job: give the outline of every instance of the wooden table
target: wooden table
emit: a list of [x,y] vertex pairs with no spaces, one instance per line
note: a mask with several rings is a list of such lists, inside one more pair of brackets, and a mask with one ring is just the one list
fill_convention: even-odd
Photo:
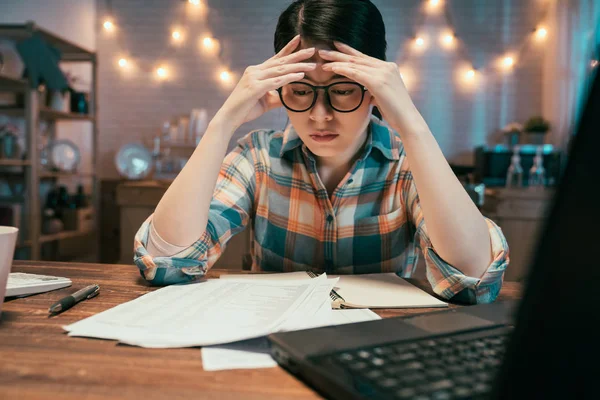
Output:
[[[114,399],[118,398],[143,400],[165,398],[170,400],[184,398],[221,399],[259,399],[270,398],[293,399],[314,399],[320,396],[281,368],[205,372],[202,367],[201,354],[198,348],[165,349],[148,349],[118,344],[114,341],[75,337],[68,337],[62,327],[138,297],[157,288],[147,286],[134,265],[87,264],[14,261],[12,271],[69,277],[73,282],[71,287],[27,297],[8,299],[4,304],[0,322],[0,399]],[[70,310],[53,317],[48,316],[48,308],[51,303],[91,283],[98,283],[102,289],[98,297],[80,303]],[[506,282],[498,299],[513,299],[520,297],[520,284]],[[383,318],[440,310],[434,309],[378,310]],[[232,271],[212,270],[208,277],[215,277]],[[415,282],[421,287],[432,293],[425,282]]]

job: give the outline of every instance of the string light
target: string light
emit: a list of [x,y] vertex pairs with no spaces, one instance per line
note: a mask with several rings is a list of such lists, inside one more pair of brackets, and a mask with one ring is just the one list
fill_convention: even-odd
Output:
[[159,79],[166,79],[168,76],[168,70],[163,66],[156,68],[156,74]]
[[428,0],[427,4],[430,12],[434,12],[434,11],[438,10],[441,2],[441,0]]
[[514,58],[511,56],[507,56],[503,58],[502,63],[502,64],[505,69],[510,69],[514,66],[515,62]]
[[450,49],[454,47],[455,41],[455,35],[451,32],[446,32],[440,36],[440,40],[443,47]]
[[231,81],[232,77],[230,72],[226,70],[222,70],[219,76],[222,82],[224,83],[228,83]]
[[214,49],[216,46],[215,40],[213,38],[209,37],[204,37],[202,41],[202,43],[205,49],[210,50]]
[[545,39],[548,33],[547,29],[544,27],[539,27],[535,32],[536,36],[538,40],[541,40]]
[[208,54],[218,54],[220,50],[220,45],[219,41],[210,36],[206,36],[201,39],[201,44],[200,44],[203,51]]
[[106,19],[103,24],[103,26],[105,30],[110,32],[114,31],[115,27],[114,23],[110,19]]
[[415,47],[420,50],[422,50],[426,47],[425,46],[426,43],[424,38],[420,36],[419,36],[415,38],[414,43]]
[[[220,41],[209,35],[199,38],[199,46],[205,51],[211,53],[220,53]],[[485,71],[486,68],[478,70],[474,68],[466,68],[457,68],[457,72],[467,81],[472,82],[479,76],[478,71]],[[441,34],[439,40],[444,47],[449,48],[457,44],[455,33],[451,31]],[[515,66],[518,53],[516,58],[514,55],[506,55],[499,60],[499,66],[508,71]],[[205,9],[205,4],[200,0],[188,0],[187,3],[191,6],[187,10],[188,17],[200,10]],[[233,74],[226,69],[222,69],[217,75],[219,80],[225,84],[230,84],[233,80]],[[540,41],[548,37],[548,29],[541,25],[532,31],[536,39]],[[427,40],[426,36],[417,36],[413,38],[414,48],[422,50],[427,48]],[[171,39],[175,42],[182,42],[185,38],[184,30],[178,28],[171,30]],[[423,0],[430,10],[443,9],[443,0]],[[163,65],[155,69],[155,76],[161,79],[165,79],[169,77],[170,73],[166,66]],[[407,87],[415,81],[415,73],[410,73],[408,77],[405,66],[400,74]],[[104,20],[103,26],[106,31],[114,31],[116,26],[111,17]],[[127,58],[120,58],[117,63],[122,69],[129,68],[131,63]],[[598,60],[592,60],[590,63],[591,68],[596,68],[598,65]],[[446,19],[449,26],[452,27],[452,23],[447,14]]]

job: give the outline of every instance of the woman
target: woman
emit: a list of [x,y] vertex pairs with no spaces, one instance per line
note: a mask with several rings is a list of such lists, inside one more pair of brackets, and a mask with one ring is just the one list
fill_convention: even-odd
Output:
[[[275,56],[259,65],[250,66],[220,110],[216,113],[195,152],[161,199],[155,211],[141,227],[135,238],[135,261],[145,279],[154,284],[170,284],[202,277],[221,255],[229,238],[253,224],[252,270],[286,271],[309,270],[339,274],[390,272],[409,278],[415,271],[418,247],[425,256],[427,277],[434,291],[443,298],[472,303],[491,302],[497,297],[508,262],[508,247],[500,229],[491,221],[483,217],[453,173],[427,125],[409,97],[396,65],[385,61],[385,29],[380,12],[369,0],[297,0],[280,15],[275,34]],[[226,155],[227,146],[236,128],[276,107],[285,107],[291,123],[284,132],[256,130],[238,141],[237,149]],[[379,111],[386,123],[374,116]]]

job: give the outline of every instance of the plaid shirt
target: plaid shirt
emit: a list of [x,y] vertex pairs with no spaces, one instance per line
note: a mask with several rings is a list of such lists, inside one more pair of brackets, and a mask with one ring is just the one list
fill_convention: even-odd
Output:
[[444,298],[474,303],[492,302],[502,286],[503,274],[509,262],[507,243],[499,227],[487,218],[493,254],[493,260],[482,277],[467,277],[437,255],[429,238],[421,209],[418,195],[399,135],[373,116],[365,145],[358,160],[330,196],[318,176],[315,157],[303,143],[291,125],[285,131],[259,130],[250,133],[238,141],[238,146],[227,155],[222,165],[211,203],[206,231],[193,245],[170,257],[151,257],[146,249],[152,216],[147,219],[136,234],[134,248],[134,260],[144,278],[153,284],[164,285],[192,280],[203,276],[222,254],[228,240],[251,224],[253,229],[252,270],[285,272],[303,270],[336,274],[354,274],[395,272],[402,277],[412,277],[417,266],[418,248],[425,258],[426,275],[435,293]]

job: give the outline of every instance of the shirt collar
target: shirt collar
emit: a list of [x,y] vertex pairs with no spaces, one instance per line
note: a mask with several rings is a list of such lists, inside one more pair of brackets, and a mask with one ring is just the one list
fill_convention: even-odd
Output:
[[[399,160],[401,151],[401,143],[398,136],[392,129],[388,127],[380,120],[373,115],[369,125],[367,139],[365,145],[366,154],[364,155],[365,159],[370,153],[371,148],[377,148],[384,156],[390,160]],[[282,147],[281,146],[280,157],[284,157],[286,153],[290,152],[296,148],[304,144],[291,124],[284,131]]]

